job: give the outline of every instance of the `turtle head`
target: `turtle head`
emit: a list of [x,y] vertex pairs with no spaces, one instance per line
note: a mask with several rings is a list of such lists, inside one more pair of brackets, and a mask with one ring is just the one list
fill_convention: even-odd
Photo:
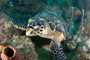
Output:
[[39,36],[45,38],[51,39],[55,41],[59,41],[59,42],[63,40],[64,39],[65,41],[65,35],[64,37],[63,33],[56,31],[52,31],[47,21],[45,20],[34,20],[30,19],[28,24],[26,32],[26,36]]
[[44,38],[48,38],[46,37],[50,38],[47,36],[50,34],[51,30],[49,24],[48,25],[47,21],[43,20],[35,20],[35,21],[31,19],[30,19],[27,27],[26,36],[39,36]]

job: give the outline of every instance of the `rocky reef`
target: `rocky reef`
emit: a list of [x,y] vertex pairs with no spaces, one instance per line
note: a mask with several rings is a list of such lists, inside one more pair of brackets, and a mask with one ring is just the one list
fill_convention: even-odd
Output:
[[9,21],[10,21],[9,15],[8,17],[6,14],[2,13],[0,13],[0,42],[5,42],[3,41],[7,40],[11,38],[11,32],[10,34],[11,30],[10,32],[11,28],[10,30],[11,25]]
[[[29,37],[24,36],[20,36],[20,34],[18,35],[19,30],[18,32],[15,32],[16,28],[15,30],[14,27],[10,24],[10,20],[8,16],[5,14],[1,13],[0,16],[0,49],[1,57],[3,60],[7,59],[8,60],[34,60],[32,59],[37,60],[38,60],[38,54],[36,53],[34,44]],[[13,54],[12,52],[13,50]],[[24,47],[26,48],[23,48]],[[12,55],[9,55],[10,54]]]
[[[37,58],[38,58],[38,54],[35,52],[35,48],[34,45],[30,38],[24,36],[13,36],[11,40],[1,44],[1,47],[0,48],[2,49],[2,54],[1,54],[1,58],[4,59],[5,57],[4,57],[4,54],[6,54],[5,56],[7,56],[8,58],[11,58],[12,55],[12,59],[11,60],[33,60],[34,59],[34,60],[38,60]],[[16,56],[16,58],[13,57],[14,56],[13,54],[19,55],[18,56]],[[12,49],[13,50],[13,53],[12,52],[10,49]],[[9,54],[11,54],[10,56]],[[2,47],[2,46],[4,46]],[[5,53],[5,52],[7,52]],[[18,59],[17,58],[18,57]],[[21,58],[19,59],[19,58]],[[24,48],[23,48],[24,47]],[[10,51],[9,50],[10,50]],[[14,51],[15,51],[15,52]]]
[[[74,37],[74,39],[77,41],[78,45],[77,43],[78,46],[74,52],[75,52],[75,55],[70,59],[73,60],[90,60],[90,32],[89,34],[90,30],[89,28],[90,24],[90,19],[89,18],[90,14],[89,16],[90,12],[88,10],[85,15],[86,18],[84,18],[83,22],[84,20],[83,25],[82,24],[81,22],[79,28]],[[73,46],[74,45],[70,46],[73,47]],[[81,28],[81,24],[82,26]],[[81,33],[80,34],[80,32],[81,32]]]
[[[4,0],[6,1],[0,0],[0,58],[3,60],[7,59],[8,60],[53,60],[53,58],[51,54],[50,53],[50,40],[39,37],[26,37],[25,35],[25,31],[22,31],[18,29],[15,29],[12,25],[10,21],[10,16],[14,14],[15,16],[19,17],[20,20],[27,20],[32,17],[41,12],[43,12],[50,11],[55,12],[61,15],[65,21],[66,24],[68,29],[66,30],[70,31],[68,33],[69,40],[68,38],[67,41],[63,42],[62,43],[63,48],[66,55],[69,59],[70,60],[90,60],[90,7],[89,0],[72,0],[74,1],[70,0],[38,0]],[[84,11],[84,16],[82,19],[82,14],[83,14],[81,9],[85,10]],[[9,2],[10,2],[14,5],[13,6],[9,6]],[[83,23],[82,21],[83,18]],[[10,53],[11,55],[8,54]]]

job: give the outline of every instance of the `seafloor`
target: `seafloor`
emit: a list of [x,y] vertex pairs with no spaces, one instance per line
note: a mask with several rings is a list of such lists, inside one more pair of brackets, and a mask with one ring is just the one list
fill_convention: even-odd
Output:
[[[67,29],[71,28],[71,30],[68,35],[68,37],[72,37],[65,42],[62,42],[63,49],[65,53],[69,60],[90,60],[90,0],[0,0],[0,60],[6,60],[3,58],[7,58],[7,60],[53,60],[52,53],[51,55],[50,48],[50,41],[52,40],[43,38],[37,36],[35,37],[29,37],[25,36],[25,31],[23,31],[19,29],[14,28],[10,22],[11,17],[9,16],[13,15],[17,16],[19,20],[24,20],[22,21],[28,20],[32,17],[41,12],[51,11],[60,14],[65,21],[67,23],[64,23],[68,26]],[[10,47],[14,52],[14,49],[17,53],[16,52],[16,57],[12,58],[7,57],[3,55],[4,53],[6,54],[9,49]],[[73,20],[72,17],[72,11],[73,11]],[[9,53],[10,54],[12,54],[11,50]],[[72,6],[74,9],[72,10]],[[7,48],[6,50],[4,49]],[[2,52],[5,51],[7,52]]]

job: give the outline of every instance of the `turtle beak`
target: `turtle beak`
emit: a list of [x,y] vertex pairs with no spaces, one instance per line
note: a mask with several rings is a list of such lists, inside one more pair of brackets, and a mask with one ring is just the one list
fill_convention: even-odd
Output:
[[34,29],[28,29],[30,30],[26,31],[26,36],[35,36],[35,34],[32,34],[33,30]]
[[29,36],[30,35],[27,31],[26,34],[26,36]]
[[29,36],[32,31],[32,29],[30,29],[26,31],[26,36]]

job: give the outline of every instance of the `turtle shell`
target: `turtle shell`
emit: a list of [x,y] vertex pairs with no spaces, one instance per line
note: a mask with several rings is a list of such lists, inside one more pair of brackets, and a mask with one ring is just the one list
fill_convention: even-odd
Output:
[[42,12],[44,13],[40,13],[31,18],[31,19],[35,21],[38,20],[46,20],[48,24],[49,24],[52,31],[56,31],[61,32],[65,35],[66,35],[66,30],[65,32],[66,28],[64,21],[60,15],[54,12]]

